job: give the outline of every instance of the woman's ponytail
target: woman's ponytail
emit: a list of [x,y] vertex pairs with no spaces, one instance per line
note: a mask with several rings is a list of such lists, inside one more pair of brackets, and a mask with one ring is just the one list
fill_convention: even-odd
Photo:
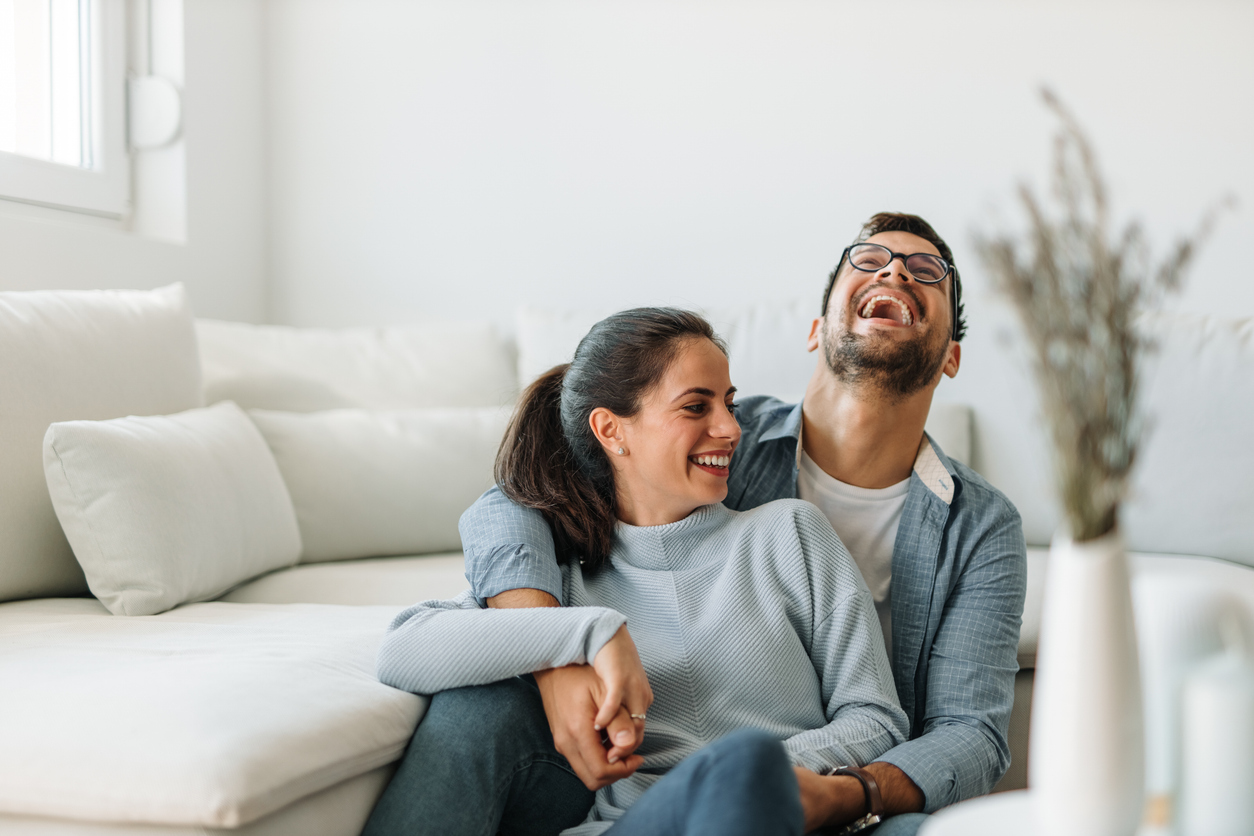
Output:
[[495,463],[495,479],[502,492],[516,503],[540,511],[552,529],[558,560],[580,559],[598,566],[608,557],[612,544],[612,528],[616,513],[612,479],[599,489],[578,464],[562,427],[561,400],[562,386],[569,364],[562,364],[544,373],[525,390],[507,429]]

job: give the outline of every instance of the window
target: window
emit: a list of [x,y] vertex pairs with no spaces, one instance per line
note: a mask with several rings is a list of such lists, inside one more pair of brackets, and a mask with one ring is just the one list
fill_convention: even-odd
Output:
[[0,197],[111,216],[122,216],[128,208],[129,176],[125,137],[125,99],[124,0],[0,0]]

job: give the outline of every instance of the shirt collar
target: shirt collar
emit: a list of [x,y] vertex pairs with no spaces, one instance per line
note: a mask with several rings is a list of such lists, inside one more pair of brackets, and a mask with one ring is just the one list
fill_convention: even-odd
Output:
[[[947,456],[936,446],[925,431],[920,444],[913,467],[914,472],[920,479],[926,488],[948,506],[952,503],[956,488],[956,471]],[[776,423],[764,431],[758,439],[762,441],[790,438],[795,439],[795,465],[799,468],[802,449],[803,424],[802,419],[802,404],[800,401]]]
[[950,461],[932,442],[931,438],[925,432],[919,448],[913,468],[915,473],[929,490],[947,505],[951,504],[955,495],[956,474]]

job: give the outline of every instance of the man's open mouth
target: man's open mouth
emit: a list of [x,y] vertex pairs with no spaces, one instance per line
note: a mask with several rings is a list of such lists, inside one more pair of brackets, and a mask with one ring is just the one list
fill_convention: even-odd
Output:
[[904,325],[909,326],[913,324],[913,315],[907,305],[896,297],[885,295],[874,295],[864,301],[858,312],[860,317],[866,319],[876,318],[885,319]]

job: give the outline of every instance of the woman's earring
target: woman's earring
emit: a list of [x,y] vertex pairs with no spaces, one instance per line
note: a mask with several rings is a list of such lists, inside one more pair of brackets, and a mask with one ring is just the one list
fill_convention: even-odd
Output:
[[624,448],[620,446],[617,450],[617,454],[620,455],[625,455],[625,450]]

